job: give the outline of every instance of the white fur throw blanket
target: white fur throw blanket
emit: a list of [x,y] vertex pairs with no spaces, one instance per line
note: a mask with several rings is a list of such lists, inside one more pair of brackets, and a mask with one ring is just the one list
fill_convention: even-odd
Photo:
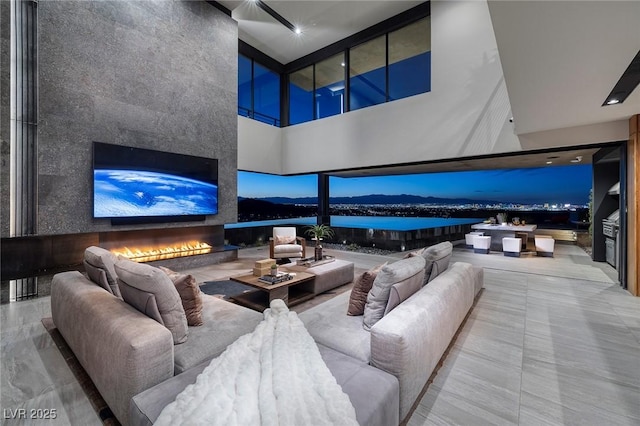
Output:
[[197,378],[196,383],[188,386],[161,413],[154,425],[280,425],[357,425],[354,409],[348,397],[339,386],[324,362],[315,343],[295,312],[290,312],[282,300],[278,299],[271,302],[271,308],[264,311],[264,319],[252,333],[242,336],[209,364]]

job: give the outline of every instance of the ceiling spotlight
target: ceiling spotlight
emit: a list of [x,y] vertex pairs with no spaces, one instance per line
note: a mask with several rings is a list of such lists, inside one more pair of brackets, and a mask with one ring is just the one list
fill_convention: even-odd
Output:
[[299,27],[296,27],[294,31],[295,33],[295,34],[299,35],[303,32],[302,31]]
[[345,67],[346,63],[345,65],[345,62],[341,62],[341,66],[344,67]]
[[573,163],[578,163],[582,161],[582,156],[576,156],[576,158],[571,160],[569,161]]
[[549,165],[553,163],[553,161],[546,161],[546,164]]
[[623,73],[611,91],[606,98],[602,106],[606,106],[620,104],[624,103],[627,98],[635,89],[640,83],[640,49],[635,55],[628,67]]

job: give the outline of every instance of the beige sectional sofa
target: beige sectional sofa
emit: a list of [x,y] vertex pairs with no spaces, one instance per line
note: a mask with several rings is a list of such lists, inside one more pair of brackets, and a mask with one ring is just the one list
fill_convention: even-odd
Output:
[[[187,340],[175,346],[171,331],[157,321],[144,314],[106,289],[77,271],[58,273],[53,278],[51,288],[51,306],[53,322],[75,355],[118,420],[123,424],[128,424],[130,403],[133,396],[195,366],[216,357],[239,337],[254,330],[256,326],[263,318],[263,314],[202,293],[202,326],[189,326]],[[106,261],[107,267],[101,264],[103,272],[115,273],[112,262]],[[91,273],[94,277],[100,275]]]
[[[385,426],[399,423],[406,418],[470,308],[483,283],[482,269],[460,262],[449,265],[452,247],[450,243],[443,243],[384,267],[374,283],[383,283],[395,297],[394,307],[382,306],[382,311],[365,317],[346,315],[350,292],[346,292],[298,315],[316,341],[326,364],[353,404],[359,424]],[[110,292],[111,287],[102,274],[102,288],[78,272],[66,272],[55,275],[52,285],[52,312],[54,322],[116,416],[122,424],[151,425],[163,409],[187,386],[192,383],[209,362],[240,336],[252,331],[263,318],[261,314],[204,294],[203,327],[189,327],[187,341],[174,346],[175,336],[163,325],[140,312]],[[90,275],[100,282],[100,274],[94,270]],[[367,331],[364,321],[370,322]],[[381,294],[378,287],[373,293]]]
[[[420,281],[428,274],[430,281],[387,313],[367,331],[363,326],[366,316],[346,316],[350,295],[346,292],[298,315],[317,343],[369,364],[396,377],[399,383],[400,404],[397,423],[406,418],[438,363],[473,304],[475,298],[483,284],[483,270],[467,263],[457,262],[449,265],[452,246],[448,242],[429,247],[418,256],[406,258],[385,266],[382,271],[393,284]],[[382,278],[379,272],[376,282]]]

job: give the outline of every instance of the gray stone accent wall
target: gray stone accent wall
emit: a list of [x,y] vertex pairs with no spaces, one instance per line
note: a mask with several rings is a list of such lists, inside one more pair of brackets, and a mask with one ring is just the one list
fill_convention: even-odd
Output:
[[92,141],[98,141],[219,159],[219,214],[207,217],[206,222],[119,226],[118,230],[199,225],[220,225],[237,220],[237,22],[206,2],[154,0],[136,1],[44,1],[39,2],[39,110],[38,141],[38,234],[43,235],[108,231],[114,229],[109,220],[92,219]]

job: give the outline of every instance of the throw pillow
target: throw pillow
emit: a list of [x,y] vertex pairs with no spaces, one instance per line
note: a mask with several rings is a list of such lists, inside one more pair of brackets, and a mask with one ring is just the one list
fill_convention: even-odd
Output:
[[356,316],[363,315],[368,293],[371,289],[374,281],[378,273],[383,267],[387,265],[387,261],[383,264],[375,267],[361,274],[355,282],[350,295],[347,315]]
[[422,254],[426,261],[424,283],[425,285],[431,281],[448,268],[452,254],[453,246],[451,242],[447,241],[425,248]]
[[424,249],[425,248],[409,252],[403,257],[405,258],[420,256],[423,256]]
[[[130,304],[140,311],[155,319],[171,331],[175,345],[186,341],[188,336],[188,327],[185,312],[178,292],[168,276],[159,269],[146,264],[141,264],[122,258],[115,263],[115,268],[122,291],[124,301]],[[156,307],[160,320],[152,315],[155,311]]]
[[188,326],[199,326],[203,325],[203,320],[202,316],[203,304],[201,292],[195,278],[190,274],[182,274],[165,267],[159,266],[159,269],[166,273],[175,286],[179,294],[187,319]]
[[389,296],[393,285],[409,279],[417,279],[421,281],[423,277],[425,265],[424,257],[416,256],[401,260],[383,267],[376,277],[371,290],[368,295],[364,311],[363,325],[366,330],[370,330],[373,325],[383,317],[389,300]]
[[275,244],[277,245],[290,244],[294,244],[295,242],[295,237],[289,236],[276,236],[275,239]]
[[122,298],[119,289],[117,281],[117,275],[114,268],[115,263],[117,260],[115,254],[103,248],[95,246],[91,246],[85,249],[83,262],[88,276],[93,281],[117,297]]

